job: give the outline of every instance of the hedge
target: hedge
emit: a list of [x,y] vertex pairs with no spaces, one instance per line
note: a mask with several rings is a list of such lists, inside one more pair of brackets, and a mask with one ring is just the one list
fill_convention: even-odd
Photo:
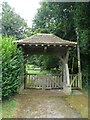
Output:
[[14,39],[15,41],[15,38],[11,37],[7,37],[7,36],[1,39],[0,37],[0,39],[2,42],[2,98],[7,97],[16,93],[18,88],[21,83],[23,79],[22,78],[23,74],[22,76],[24,69],[23,60],[24,60],[22,51],[18,48],[17,47],[13,42]]

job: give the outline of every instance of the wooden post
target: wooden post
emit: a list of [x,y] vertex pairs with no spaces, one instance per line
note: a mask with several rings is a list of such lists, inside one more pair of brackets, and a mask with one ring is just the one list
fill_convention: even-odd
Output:
[[71,90],[70,81],[69,75],[68,62],[69,52],[69,48],[68,50],[65,58],[60,57],[61,60],[63,64],[63,89],[66,94],[71,94]]
[[63,83],[65,83],[63,87],[64,92],[67,94],[71,94],[71,87],[70,83],[69,72],[68,64],[65,59],[64,66],[64,76],[65,82]]
[[69,47],[67,50],[66,56],[64,62],[65,60],[65,68],[66,74],[67,86],[70,86],[70,82],[69,73],[68,63],[69,53]]
[[27,78],[26,73],[26,57],[24,55],[24,90],[26,87],[26,76]]
[[65,59],[66,63],[68,63],[69,53],[69,48],[67,49],[66,58]]
[[62,64],[62,68],[63,80],[63,86],[67,85],[66,84],[66,76],[65,67],[65,63],[63,57],[59,56],[60,61],[61,59]]
[[80,56],[79,41],[79,37],[78,28],[76,28],[77,41],[77,50],[78,62],[78,80],[79,88],[83,89],[82,88],[82,80],[81,69]]
[[69,73],[68,64],[66,62],[65,64],[66,76],[67,84],[66,82],[67,86],[70,86],[70,82]]
[[63,73],[62,71],[63,75],[63,87],[65,84],[65,70],[64,63],[63,63],[62,67]]
[[65,65],[66,73],[67,85],[70,86],[70,82],[69,73],[68,63],[69,53],[69,47],[67,50],[65,61]]

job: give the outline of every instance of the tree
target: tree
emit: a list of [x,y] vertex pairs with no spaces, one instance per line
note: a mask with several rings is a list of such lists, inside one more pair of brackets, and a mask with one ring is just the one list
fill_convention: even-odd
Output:
[[[42,4],[41,2],[41,7],[38,11],[33,21],[33,27],[34,31],[44,33],[42,32],[47,33],[52,33],[62,38],[72,40],[74,40],[75,42],[76,38],[74,26],[74,21],[73,16],[74,16],[73,12],[74,4],[76,3],[68,3],[52,2],[43,2]],[[74,53],[75,55],[75,52]]]
[[89,77],[88,79],[89,76],[90,78],[89,73],[90,75],[89,70],[90,72],[89,68],[90,68],[89,60],[88,58],[90,57],[90,53],[89,44],[90,46],[89,41],[89,32],[90,26],[89,28],[90,21],[89,17],[90,7],[89,8],[90,4],[90,3],[76,3],[74,9],[74,22],[75,28],[77,28],[78,35],[79,39],[79,43],[81,52],[81,66],[82,64],[81,68],[82,66],[83,81],[84,86],[87,85]]
[[52,33],[56,35],[65,39],[69,39],[72,40],[73,38],[73,41],[75,37],[75,33],[73,19],[73,13],[72,15],[74,3],[69,3],[68,5],[68,3],[52,2],[43,2],[42,4],[41,2],[41,7],[38,11],[33,21],[33,29],[37,31],[37,32],[46,33]]
[[59,68],[59,58],[57,56],[49,55],[32,55],[29,61],[28,62],[29,64],[33,64],[43,68],[44,69],[51,70],[49,69],[55,68]]
[[[81,60],[83,76],[88,76],[87,75],[86,73],[90,74],[89,73],[90,70],[87,70],[90,68],[89,66],[89,62],[87,58],[89,58],[90,56],[90,51],[89,46],[90,48],[89,37],[89,32],[90,26],[89,28],[90,21],[89,17],[90,9],[90,3],[78,2],[77,3],[73,2],[43,2],[42,4],[41,2],[41,7],[38,11],[33,21],[33,29],[37,32],[43,32],[52,33],[62,38],[70,40],[77,41],[76,27],[78,30],[79,38],[80,52],[81,56]],[[73,57],[77,60],[77,56],[75,51],[76,49],[72,52],[72,56],[70,53],[70,57],[69,62],[71,63]],[[69,63],[69,67],[71,67],[71,64],[70,64]],[[78,66],[75,66],[75,70],[77,67]],[[83,78],[86,79],[85,77]]]
[[24,36],[28,36],[26,34],[28,30],[27,27],[28,27],[27,24],[24,19],[20,17],[21,16],[17,14],[13,11],[15,10],[13,9],[9,6],[7,2],[3,2],[2,5],[2,35],[3,37],[7,35],[10,36],[16,36],[16,39],[20,39],[26,37]]

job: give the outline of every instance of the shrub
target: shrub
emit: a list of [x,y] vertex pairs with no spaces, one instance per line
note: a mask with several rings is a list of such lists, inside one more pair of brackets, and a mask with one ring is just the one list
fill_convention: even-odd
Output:
[[23,64],[23,55],[22,51],[18,48],[17,47],[13,42],[14,39],[15,41],[15,38],[11,37],[7,37],[7,36],[1,39],[0,37],[0,39],[2,42],[2,96],[3,98],[12,95],[17,92],[17,89],[21,83],[23,79],[22,78],[22,74],[24,69]]

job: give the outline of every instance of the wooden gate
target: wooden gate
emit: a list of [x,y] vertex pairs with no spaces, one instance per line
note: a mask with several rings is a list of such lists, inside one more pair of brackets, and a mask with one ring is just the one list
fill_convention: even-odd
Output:
[[40,74],[39,75],[37,74],[28,74],[27,73],[26,78],[25,88],[30,88],[45,89],[50,89],[63,88],[62,74],[53,74],[55,75],[49,74],[44,75]]
[[78,74],[70,74],[70,84],[73,90],[74,89],[80,89],[80,82],[78,78]]

